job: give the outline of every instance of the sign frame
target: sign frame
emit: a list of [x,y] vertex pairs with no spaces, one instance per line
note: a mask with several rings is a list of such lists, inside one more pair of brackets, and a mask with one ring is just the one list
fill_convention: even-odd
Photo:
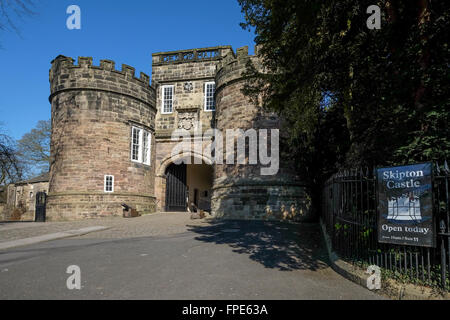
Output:
[[[436,228],[436,221],[434,209],[434,195],[433,191],[434,179],[434,164],[430,162],[388,167],[378,167],[374,170],[376,181],[377,237],[378,243],[435,248],[437,239]],[[386,175],[393,180],[385,179]],[[389,189],[388,185],[393,187]],[[384,181],[386,185],[382,185]]]

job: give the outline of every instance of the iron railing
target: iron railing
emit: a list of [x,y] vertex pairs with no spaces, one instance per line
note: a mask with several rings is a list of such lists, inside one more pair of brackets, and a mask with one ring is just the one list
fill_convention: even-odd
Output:
[[435,248],[431,248],[378,243],[377,226],[377,196],[376,175],[374,170],[364,169],[355,169],[345,170],[334,175],[323,185],[322,197],[321,218],[332,241],[333,250],[343,259],[351,263],[362,266],[377,265],[384,271],[386,275],[404,281],[438,287],[450,290],[450,234],[449,189],[450,171],[446,161],[443,165],[435,164],[433,179],[433,213],[435,218],[437,239]]

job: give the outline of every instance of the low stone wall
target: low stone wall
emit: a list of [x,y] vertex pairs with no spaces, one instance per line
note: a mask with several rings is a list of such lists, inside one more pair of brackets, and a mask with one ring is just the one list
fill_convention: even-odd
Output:
[[273,184],[267,183],[259,185],[255,184],[225,186],[215,186],[212,201],[212,212],[216,218],[246,220],[260,220],[264,219],[271,220],[311,221],[311,206],[305,192],[305,186],[284,185],[273,182]]
[[6,220],[6,204],[0,203],[0,221],[2,221]]
[[0,204],[0,221],[34,221],[34,216],[35,212],[30,210],[26,210],[17,208],[14,208],[5,204]]
[[66,194],[50,194],[47,201],[47,211],[46,213],[47,221],[72,220],[118,216],[122,216],[123,212],[122,203],[126,204],[135,209],[141,214],[145,214],[154,213],[156,209],[155,201],[155,197],[143,195],[121,194],[77,194],[70,193]]
[[29,210],[25,212],[21,215],[20,220],[21,221],[34,221],[35,219],[35,211],[33,211]]

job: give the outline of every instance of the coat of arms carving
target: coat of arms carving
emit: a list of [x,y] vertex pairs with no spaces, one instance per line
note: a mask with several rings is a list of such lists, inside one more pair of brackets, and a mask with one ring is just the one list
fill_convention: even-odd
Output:
[[189,93],[192,92],[193,88],[193,83],[191,82],[187,82],[184,84],[184,88],[185,92]]
[[188,130],[195,129],[197,128],[198,118],[198,109],[196,108],[194,109],[185,109],[177,110],[178,112],[178,128]]

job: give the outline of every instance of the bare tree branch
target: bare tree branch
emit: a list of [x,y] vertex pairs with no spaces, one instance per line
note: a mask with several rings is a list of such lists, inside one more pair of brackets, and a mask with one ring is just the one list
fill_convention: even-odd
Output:
[[[20,160],[21,164],[25,167],[28,174],[35,174],[43,172],[48,172],[50,160],[50,149],[51,127],[50,119],[46,121],[39,121],[35,128],[34,128],[29,132],[23,135],[23,136],[17,143],[17,155]],[[37,170],[41,172],[34,172]]]
[[20,30],[17,26],[17,22],[14,22],[18,19],[23,21],[23,17],[28,16],[35,15],[35,13],[32,9],[34,6],[33,0],[0,0],[0,31],[11,31],[16,32],[20,37]]
[[14,140],[2,131],[0,131],[0,185],[18,181],[22,179],[22,175],[23,171],[17,156],[17,152]]

